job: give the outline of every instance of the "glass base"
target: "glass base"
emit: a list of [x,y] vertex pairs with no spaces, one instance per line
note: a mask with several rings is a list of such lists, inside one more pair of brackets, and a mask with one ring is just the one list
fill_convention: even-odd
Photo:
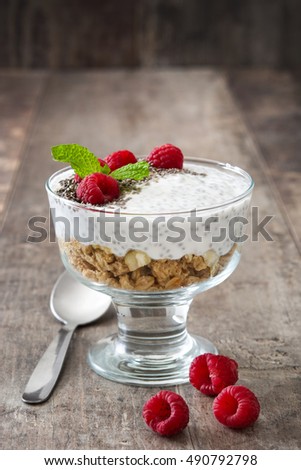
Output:
[[175,385],[181,384],[189,382],[189,368],[192,361],[198,355],[209,352],[213,354],[218,354],[217,348],[208,340],[204,338],[186,333],[185,343],[181,342],[181,346],[178,350],[174,348],[171,355],[167,352],[154,354],[151,350],[147,353],[144,348],[139,355],[139,345],[135,350],[129,351],[126,345],[118,335],[113,335],[97,342],[90,350],[88,356],[88,362],[91,368],[98,374],[110,380],[130,385],[149,387]]

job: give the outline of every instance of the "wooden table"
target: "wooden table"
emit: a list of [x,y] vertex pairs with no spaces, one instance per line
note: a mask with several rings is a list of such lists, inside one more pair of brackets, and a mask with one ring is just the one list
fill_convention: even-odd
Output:
[[[301,449],[301,397],[300,342],[301,312],[300,286],[301,192],[300,126],[301,96],[298,81],[290,73],[266,71],[223,71],[209,69],[124,70],[52,73],[36,71],[0,71],[0,156],[1,262],[0,266],[1,306],[1,395],[0,447],[4,449]],[[216,421],[211,411],[212,399],[200,394],[188,384],[174,388],[189,404],[191,415],[188,429],[172,439],[161,438],[146,427],[141,417],[142,405],[158,389],[136,388],[110,382],[92,373],[85,360],[90,344],[116,330],[115,317],[105,316],[98,324],[77,330],[58,385],[48,402],[37,406],[25,405],[20,398],[33,368],[59,328],[49,309],[49,297],[53,284],[63,269],[56,244],[47,239],[42,243],[28,243],[27,238],[31,233],[27,225],[32,216],[49,217],[44,181],[61,166],[50,158],[50,146],[69,142],[77,142],[104,156],[113,149],[128,148],[138,154],[145,154],[156,145],[167,142],[176,144],[189,156],[203,156],[239,165],[251,173],[256,183],[252,204],[259,207],[259,218],[274,215],[266,227],[274,241],[268,243],[260,234],[257,240],[246,244],[240,266],[229,279],[218,287],[196,297],[189,316],[189,330],[209,338],[218,346],[220,353],[231,356],[239,363],[240,383],[252,389],[259,398],[262,409],[259,421],[252,427],[240,432],[225,428]]]

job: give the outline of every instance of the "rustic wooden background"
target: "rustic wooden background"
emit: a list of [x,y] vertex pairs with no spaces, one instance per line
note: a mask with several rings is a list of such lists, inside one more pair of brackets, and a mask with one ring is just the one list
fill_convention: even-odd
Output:
[[[185,69],[64,72],[18,71],[0,71],[0,151],[1,161],[0,184],[0,378],[0,449],[301,449],[301,347],[300,338],[301,322],[300,265],[301,242],[301,170],[300,147],[301,99],[300,86],[293,75],[287,72],[245,70],[228,73],[210,68]],[[145,153],[156,144],[171,141],[182,148],[185,154],[229,161],[248,170],[256,180],[252,205],[260,207],[260,219],[269,214],[275,215],[267,228],[275,241],[267,242],[262,238],[245,246],[239,267],[227,281],[195,298],[189,315],[188,330],[212,339],[222,353],[236,359],[240,368],[240,383],[252,389],[260,400],[262,411],[257,424],[243,431],[234,431],[221,426],[212,415],[212,399],[203,396],[188,384],[172,388],[186,399],[191,411],[190,423],[185,431],[171,439],[163,439],[147,428],[140,415],[145,401],[160,389],[128,387],[105,380],[91,371],[86,362],[87,351],[91,344],[116,330],[116,318],[107,314],[97,324],[78,329],[72,342],[60,380],[50,400],[36,407],[22,403],[21,397],[30,374],[59,327],[49,310],[49,296],[56,278],[63,270],[56,243],[27,243],[29,218],[35,215],[48,217],[48,204],[43,182],[60,165],[50,159],[50,148],[54,143],[77,141],[103,156],[114,148],[129,148],[138,154]]]
[[[300,338],[301,318],[300,269],[301,239],[301,87],[297,72],[301,64],[301,0],[0,0],[0,356],[0,449],[301,449],[301,347]],[[173,388],[187,400],[191,409],[191,423],[183,433],[170,440],[161,438],[147,429],[141,417],[142,404],[158,389],[128,387],[110,382],[94,374],[86,364],[87,350],[96,340],[116,330],[116,318],[107,314],[99,323],[78,330],[72,343],[63,372],[56,389],[48,402],[35,407],[22,403],[21,396],[32,370],[59,327],[49,311],[49,297],[53,284],[63,269],[55,243],[27,243],[29,217],[36,215],[48,216],[48,205],[43,183],[58,166],[50,159],[49,150],[55,143],[76,141],[100,155],[125,146],[141,155],[157,144],[169,141],[182,148],[185,154],[208,157],[237,164],[250,171],[256,182],[253,201],[260,209],[260,216],[275,215],[269,226],[274,242],[269,244],[261,238],[245,248],[240,266],[227,282],[195,298],[189,317],[189,331],[209,337],[222,353],[235,358],[240,366],[240,382],[253,390],[259,398],[263,412],[255,426],[238,433],[220,426],[212,416],[212,401],[187,385]],[[103,67],[107,70],[86,70]]]
[[301,64],[301,0],[95,0],[0,0],[0,67],[19,67],[58,68],[83,67],[197,65],[292,67],[297,69]]

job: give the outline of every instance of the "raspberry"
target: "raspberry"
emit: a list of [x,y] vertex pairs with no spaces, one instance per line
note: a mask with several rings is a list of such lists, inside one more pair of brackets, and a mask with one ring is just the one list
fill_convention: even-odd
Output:
[[[75,174],[74,177],[74,181],[77,183],[79,183],[82,179],[79,175]],[[102,168],[104,166],[106,162],[100,158],[98,158],[98,160]]]
[[137,161],[135,155],[131,152],[127,150],[120,150],[108,155],[105,159],[105,161],[112,171],[113,171],[121,167],[131,163],[136,163]]
[[113,178],[107,175],[100,173],[94,173],[89,175],[82,179],[77,188],[76,194],[79,199],[80,200],[85,203],[98,204],[103,204],[119,197],[119,189],[118,182]]
[[189,376],[190,382],[193,386],[206,395],[212,396],[216,395],[227,386],[235,384],[238,379],[238,371],[237,373],[238,364],[234,360],[222,355],[216,355],[209,353],[205,353],[195,358],[190,365]]
[[183,163],[184,157],[182,151],[177,147],[171,144],[166,144],[159,147],[155,147],[151,152],[147,158],[147,161],[153,166],[159,168],[163,168],[167,169],[172,168],[183,169]]
[[213,400],[213,412],[217,420],[224,425],[233,428],[244,428],[253,424],[258,418],[260,411],[260,405],[257,398],[253,392],[244,386],[235,385],[233,386],[229,386],[223,389],[219,395]]
[[166,390],[162,390],[147,401],[143,408],[143,417],[147,425],[154,431],[164,436],[170,436],[178,433],[186,427],[189,421],[189,409],[184,399],[179,395],[171,391]]

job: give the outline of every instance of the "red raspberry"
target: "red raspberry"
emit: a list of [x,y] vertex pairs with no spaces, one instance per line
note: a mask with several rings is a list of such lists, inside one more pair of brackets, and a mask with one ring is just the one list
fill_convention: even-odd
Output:
[[118,182],[113,178],[107,175],[100,173],[93,173],[93,174],[86,176],[78,185],[76,193],[79,200],[85,203],[98,204],[103,204],[111,201],[119,197],[119,189]]
[[235,385],[233,386],[229,386],[223,389],[219,395],[213,400],[213,412],[217,420],[224,425],[233,428],[243,428],[252,425],[258,418],[260,411],[260,405],[257,398],[254,393],[244,386]]
[[147,425],[154,431],[164,436],[170,436],[178,433],[186,427],[189,421],[189,409],[184,399],[179,395],[171,391],[166,390],[162,390],[147,401],[143,408],[143,417]]
[[[77,183],[79,183],[82,179],[79,175],[75,174],[74,177],[74,181]],[[106,163],[106,162],[100,158],[98,158],[98,160],[102,168]]]
[[136,163],[137,161],[135,155],[131,152],[127,150],[120,150],[108,155],[105,159],[105,161],[112,171],[113,171],[121,167],[131,163]]
[[238,373],[237,371],[238,365],[236,361],[225,356],[220,355],[216,355],[209,353],[205,353],[195,358],[192,362],[190,367],[189,376],[190,382],[193,386],[206,395],[213,396],[218,394],[224,388],[229,385],[232,385],[236,383],[238,379]]
[[183,163],[184,157],[182,151],[177,147],[171,144],[166,144],[159,147],[155,147],[151,152],[147,158],[147,161],[153,166],[159,168],[163,168],[167,169],[172,168],[183,169]]

